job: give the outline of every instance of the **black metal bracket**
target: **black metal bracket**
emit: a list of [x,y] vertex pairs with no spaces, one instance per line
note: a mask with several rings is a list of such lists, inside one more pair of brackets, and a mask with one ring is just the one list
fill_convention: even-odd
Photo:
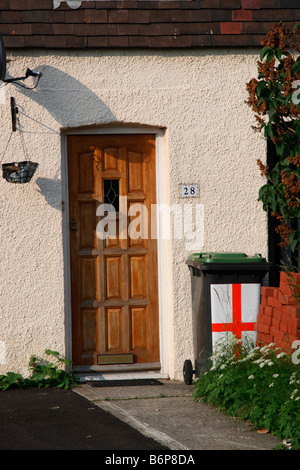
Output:
[[18,109],[16,105],[16,102],[14,97],[11,97],[11,111],[12,125],[12,129],[14,133],[17,129],[17,119]]
[[36,72],[28,68],[27,69],[25,73],[25,76],[14,78],[6,79],[2,80],[6,83],[10,83],[23,80],[26,80],[29,76],[36,77],[39,79],[41,78],[42,74],[43,73],[37,72]]

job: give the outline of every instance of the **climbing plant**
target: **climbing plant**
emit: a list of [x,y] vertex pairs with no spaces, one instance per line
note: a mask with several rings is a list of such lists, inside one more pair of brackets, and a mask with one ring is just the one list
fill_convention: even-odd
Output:
[[271,215],[279,221],[275,229],[281,237],[280,246],[290,246],[293,253],[300,248],[300,232],[295,225],[295,221],[299,221],[300,209],[300,203],[299,199],[300,187],[299,171],[300,163],[300,54],[300,43],[296,41],[300,29],[299,25],[295,27],[293,32],[281,23],[273,25],[262,43],[262,49],[260,53],[260,59],[257,63],[258,67],[258,76],[247,83],[248,98],[246,102],[255,113],[256,125],[252,127],[263,134],[265,138],[273,142],[276,150],[276,164],[271,168],[262,162],[261,158],[256,159],[261,173],[267,179],[259,191],[259,199],[262,203],[264,211],[270,211]]

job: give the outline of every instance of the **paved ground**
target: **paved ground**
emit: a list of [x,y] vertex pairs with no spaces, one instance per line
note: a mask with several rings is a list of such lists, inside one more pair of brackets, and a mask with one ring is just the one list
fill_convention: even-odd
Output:
[[210,406],[204,403],[194,402],[193,397],[194,387],[186,385],[181,382],[166,380],[159,380],[164,386],[100,388],[93,387],[89,384],[81,384],[76,391],[104,410],[108,411],[141,432],[173,450],[271,450],[282,442],[273,435],[257,433],[252,426],[236,418],[229,417]]
[[122,451],[139,450],[155,452],[210,450],[270,450],[282,442],[269,434],[258,434],[250,425],[230,417],[203,403],[194,402],[192,397],[193,387],[180,382],[161,380],[162,385],[149,386],[95,387],[90,384],[81,384],[71,391],[37,388],[0,391],[0,450],[91,450]]

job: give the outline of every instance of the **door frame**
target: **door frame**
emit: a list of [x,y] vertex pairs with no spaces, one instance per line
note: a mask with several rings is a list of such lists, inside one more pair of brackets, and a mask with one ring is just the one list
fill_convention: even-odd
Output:
[[[66,357],[72,359],[72,336],[71,293],[70,251],[69,228],[69,209],[68,186],[68,164],[67,141],[68,136],[73,135],[101,135],[122,134],[126,135],[131,134],[155,134],[156,180],[156,204],[164,204],[168,203],[167,191],[168,177],[165,170],[166,166],[166,156],[164,151],[165,137],[165,129],[154,127],[118,127],[90,127],[61,130],[62,158],[61,170],[62,188],[62,219],[64,262],[65,312],[65,350]],[[159,317],[159,327],[160,359],[161,367],[160,371],[153,371],[150,377],[169,377],[168,356],[168,306],[170,298],[170,290],[167,273],[169,264],[168,253],[168,240],[162,238],[160,235],[162,231],[158,213],[157,217],[158,237],[157,241],[158,281]],[[94,377],[97,372],[102,376],[106,378],[105,373],[101,372],[101,366],[89,366],[85,376],[92,372]],[[132,376],[143,377],[143,370],[135,372],[122,372],[122,377],[127,378]],[[145,377],[149,377],[149,371],[144,370]],[[115,378],[117,377],[110,372],[108,377]]]

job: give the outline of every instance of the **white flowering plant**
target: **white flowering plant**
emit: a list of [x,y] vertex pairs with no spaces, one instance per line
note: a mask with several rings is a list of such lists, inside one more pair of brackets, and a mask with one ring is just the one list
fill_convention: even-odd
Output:
[[237,416],[252,423],[256,429],[266,429],[271,433],[291,443],[292,449],[300,449],[300,374],[299,361],[293,361],[291,356],[282,351],[273,344],[261,348],[250,343],[244,344],[228,332],[225,340],[220,341],[217,345],[211,358],[211,364],[207,371],[197,379],[194,394],[196,400],[210,403],[232,416]]

